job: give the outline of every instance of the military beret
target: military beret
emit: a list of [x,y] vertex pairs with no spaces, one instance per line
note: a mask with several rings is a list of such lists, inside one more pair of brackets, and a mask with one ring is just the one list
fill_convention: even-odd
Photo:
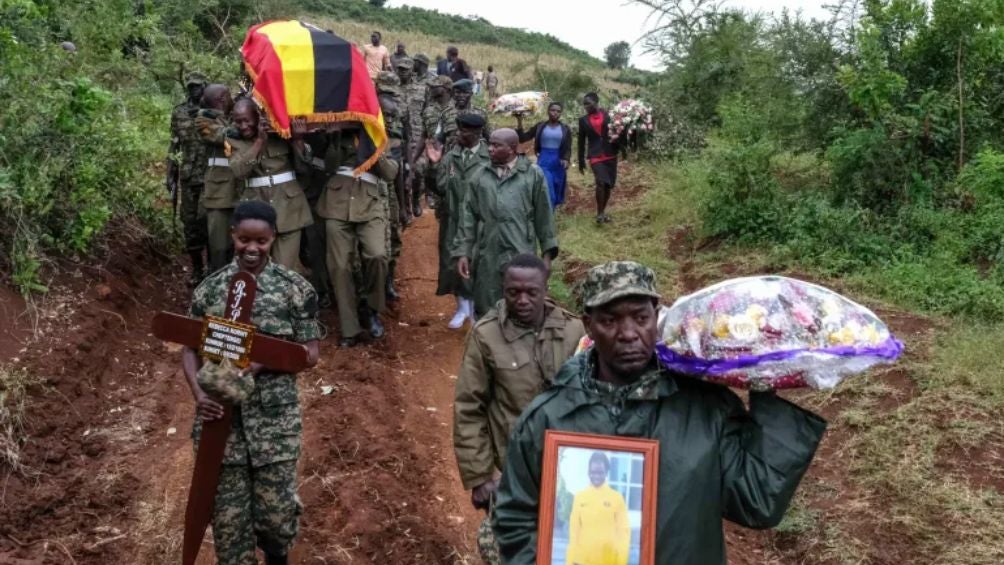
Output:
[[453,86],[453,82],[448,75],[439,75],[430,81],[429,86],[432,87],[441,87],[450,88]]
[[426,65],[429,65],[430,61],[428,57],[424,54],[420,53],[414,56],[414,61],[422,63]]
[[208,80],[206,76],[201,73],[197,72],[192,72],[187,75],[185,83],[186,88],[193,85],[200,85],[205,86],[208,84]]
[[412,69],[414,65],[414,60],[409,57],[402,57],[397,59],[394,66],[397,68]]
[[614,261],[592,267],[586,274],[585,280],[581,284],[581,288],[583,304],[587,309],[602,306],[618,299],[630,296],[640,296],[659,299],[660,295],[655,291],[655,276],[652,270],[638,263],[630,261]]
[[458,126],[464,128],[483,128],[486,123],[485,117],[475,113],[466,113],[458,116],[456,120]]
[[468,92],[473,92],[473,82],[469,79],[462,79],[457,81],[452,84],[453,89]]

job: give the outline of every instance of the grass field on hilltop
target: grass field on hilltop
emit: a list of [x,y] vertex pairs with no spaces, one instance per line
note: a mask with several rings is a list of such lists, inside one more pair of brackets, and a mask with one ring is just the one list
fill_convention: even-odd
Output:
[[[476,70],[486,71],[490,64],[500,76],[500,92],[515,92],[525,90],[546,90],[550,88],[536,72],[537,67],[554,71],[570,71],[578,66],[596,81],[598,88],[609,93],[625,93],[633,91],[635,87],[615,81],[619,72],[596,65],[588,65],[559,55],[547,54],[533,54],[518,50],[478,43],[451,42],[445,38],[407,31],[382,31],[384,44],[392,51],[399,40],[406,44],[408,54],[424,53],[429,57],[433,68],[436,54],[445,55],[447,45],[456,45],[462,57]],[[375,29],[374,24],[337,20],[315,14],[306,14],[301,18],[325,29],[330,29],[340,36],[361,45],[368,44],[371,32]]]

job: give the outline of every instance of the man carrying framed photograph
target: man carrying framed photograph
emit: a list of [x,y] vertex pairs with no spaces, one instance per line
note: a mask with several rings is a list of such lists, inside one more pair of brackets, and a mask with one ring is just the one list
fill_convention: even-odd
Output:
[[[566,360],[571,357],[584,333],[582,321],[547,299],[548,270],[543,260],[532,254],[521,254],[512,259],[503,270],[502,299],[477,322],[468,336],[463,359],[456,383],[454,411],[454,449],[464,488],[471,491],[474,508],[488,510],[498,484],[498,474],[504,459],[511,425],[530,402],[544,389]],[[479,550],[486,563],[499,563],[489,527],[486,523],[479,533]]]
[[656,358],[658,298],[652,270],[633,262],[611,262],[590,269],[583,283],[584,323],[594,346],[565,364],[554,380],[554,385],[534,400],[513,427],[498,494],[493,529],[505,564],[535,564],[538,550],[538,518],[542,505],[555,505],[555,500],[541,500],[541,483],[555,480],[544,472],[545,435],[548,430],[655,440],[658,444],[658,470],[655,474],[654,563],[677,565],[726,564],[722,517],[750,528],[768,528],[778,525],[824,433],[826,421],[769,392],[750,392],[750,409],[728,388],[670,372],[660,366]]

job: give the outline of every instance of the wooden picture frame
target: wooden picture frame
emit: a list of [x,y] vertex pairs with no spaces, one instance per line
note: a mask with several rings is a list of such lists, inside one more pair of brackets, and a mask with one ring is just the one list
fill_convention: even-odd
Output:
[[[642,456],[642,472],[640,500],[640,526],[637,538],[639,565],[655,565],[655,531],[659,450],[658,441],[649,439],[588,434],[549,430],[545,432],[538,524],[537,565],[552,565],[555,552],[555,515],[558,504],[558,486],[561,467],[560,456],[564,448],[573,448],[569,455],[576,454],[581,467],[582,450],[607,453],[612,452],[617,458],[622,458],[621,454],[634,454]],[[639,500],[633,493],[625,503],[625,508],[630,509],[632,502],[636,505]],[[629,544],[629,551],[633,552],[635,544],[632,540]],[[611,469],[611,464],[607,455],[607,474]],[[585,472],[590,473],[592,456]],[[566,499],[570,494],[566,489],[563,494]],[[637,489],[637,482],[633,482],[632,489]],[[563,556],[557,563],[565,563]],[[606,475],[603,484],[608,484]],[[571,533],[567,542],[571,544]],[[573,454],[576,448],[581,451]]]

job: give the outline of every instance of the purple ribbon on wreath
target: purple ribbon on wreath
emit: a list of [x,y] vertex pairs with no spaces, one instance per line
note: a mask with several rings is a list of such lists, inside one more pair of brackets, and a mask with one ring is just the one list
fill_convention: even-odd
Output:
[[662,342],[658,344],[656,350],[659,359],[665,368],[692,375],[719,375],[756,366],[763,363],[785,361],[805,354],[828,355],[839,357],[873,357],[893,361],[902,354],[904,347],[902,342],[890,336],[887,340],[876,346],[863,347],[847,346],[837,346],[817,349],[803,348],[781,351],[777,351],[759,355],[743,355],[731,358],[719,359],[707,359],[682,355],[672,350]]

